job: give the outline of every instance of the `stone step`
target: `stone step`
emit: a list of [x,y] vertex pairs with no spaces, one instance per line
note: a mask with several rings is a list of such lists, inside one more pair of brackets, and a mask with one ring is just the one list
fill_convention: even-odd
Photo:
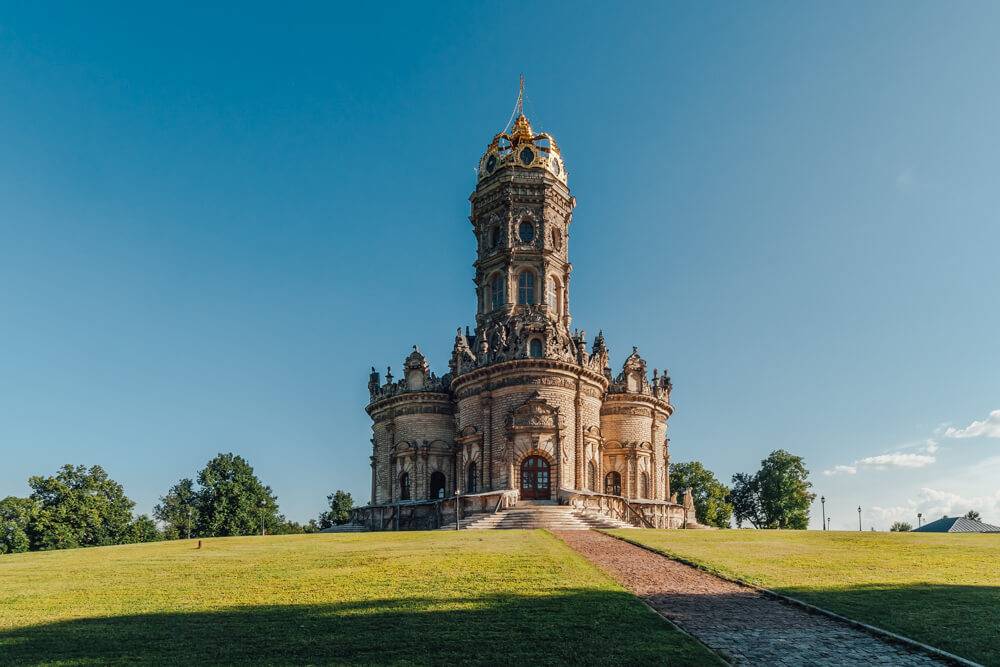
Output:
[[[625,528],[632,528],[631,524],[595,511],[582,510],[550,501],[520,501],[516,506],[494,513],[478,513],[462,517],[461,529],[478,530],[503,529],[525,529],[574,530]],[[440,530],[454,530],[456,526],[452,517],[449,522],[441,526]]]

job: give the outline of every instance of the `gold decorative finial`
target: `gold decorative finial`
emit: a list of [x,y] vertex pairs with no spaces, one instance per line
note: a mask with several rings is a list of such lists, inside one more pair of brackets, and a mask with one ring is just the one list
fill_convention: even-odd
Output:
[[524,74],[520,75],[519,93],[516,108],[516,119],[512,128],[510,138],[513,143],[518,143],[522,141],[532,141],[534,133],[530,123],[524,115],[523,111],[524,91]]

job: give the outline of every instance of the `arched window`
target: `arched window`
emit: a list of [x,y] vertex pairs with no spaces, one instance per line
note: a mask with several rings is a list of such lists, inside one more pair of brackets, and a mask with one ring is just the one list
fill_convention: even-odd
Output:
[[588,484],[587,488],[592,491],[598,492],[597,483],[597,472],[596,467],[593,461],[589,461],[587,465],[587,474]]
[[532,338],[529,344],[529,356],[533,358],[541,358],[543,355],[543,350],[542,341],[537,338]]
[[505,282],[503,274],[498,273],[492,278],[490,286],[491,304],[491,309],[496,310],[500,308],[506,303],[505,294]]
[[475,462],[470,462],[467,467],[466,493],[472,494],[477,493],[478,487],[478,481],[477,466]]
[[399,477],[399,498],[402,500],[409,500],[411,496],[410,483],[410,477],[408,472],[403,472]]
[[619,472],[615,471],[610,471],[605,478],[605,494],[621,496],[621,476]]
[[500,225],[494,225],[489,232],[489,248],[494,249],[498,247],[500,242]]
[[521,273],[518,277],[518,305],[532,305],[536,303],[535,292],[535,274],[527,270]]
[[439,499],[445,497],[446,479],[445,475],[439,471],[434,471],[430,477],[430,499]]
[[558,283],[555,278],[550,276],[547,280],[546,285],[546,303],[554,312],[558,313],[560,312],[559,303]]
[[649,476],[647,472],[642,472],[640,478],[640,498],[649,499]]

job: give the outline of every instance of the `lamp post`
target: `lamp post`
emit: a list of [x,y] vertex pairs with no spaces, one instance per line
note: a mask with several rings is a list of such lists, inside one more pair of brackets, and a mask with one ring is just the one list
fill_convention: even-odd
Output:
[[191,538],[192,522],[192,507],[188,504],[187,511],[188,524],[187,529],[187,538],[189,539]]
[[826,523],[827,529],[828,531],[830,528],[830,523],[832,518],[831,517],[827,517]]
[[859,531],[862,531],[862,519],[861,515],[862,513],[862,509],[860,505],[859,505],[858,509],[859,521]]
[[822,522],[822,526],[823,530],[827,530],[827,525],[825,511],[825,496],[821,496],[822,516],[823,517]]
[[267,503],[262,499],[259,504],[260,510],[260,520],[261,536],[265,536],[264,517],[264,509]]
[[918,521],[918,528],[921,527],[922,523],[922,513],[920,512],[919,511],[917,515]]

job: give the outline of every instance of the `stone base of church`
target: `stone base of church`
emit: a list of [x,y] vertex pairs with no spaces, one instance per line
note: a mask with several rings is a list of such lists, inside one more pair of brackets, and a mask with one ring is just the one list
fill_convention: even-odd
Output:
[[[352,509],[350,523],[373,531],[396,530],[432,530],[454,522],[456,515],[461,518],[476,514],[494,513],[517,506],[521,500],[519,491],[514,489],[503,489],[481,493],[456,496],[433,500],[402,501],[390,504],[369,505]],[[693,506],[667,501],[632,499],[580,490],[558,489],[554,502],[581,510],[598,513],[630,524],[637,528],[677,529],[702,527],[696,520]]]

